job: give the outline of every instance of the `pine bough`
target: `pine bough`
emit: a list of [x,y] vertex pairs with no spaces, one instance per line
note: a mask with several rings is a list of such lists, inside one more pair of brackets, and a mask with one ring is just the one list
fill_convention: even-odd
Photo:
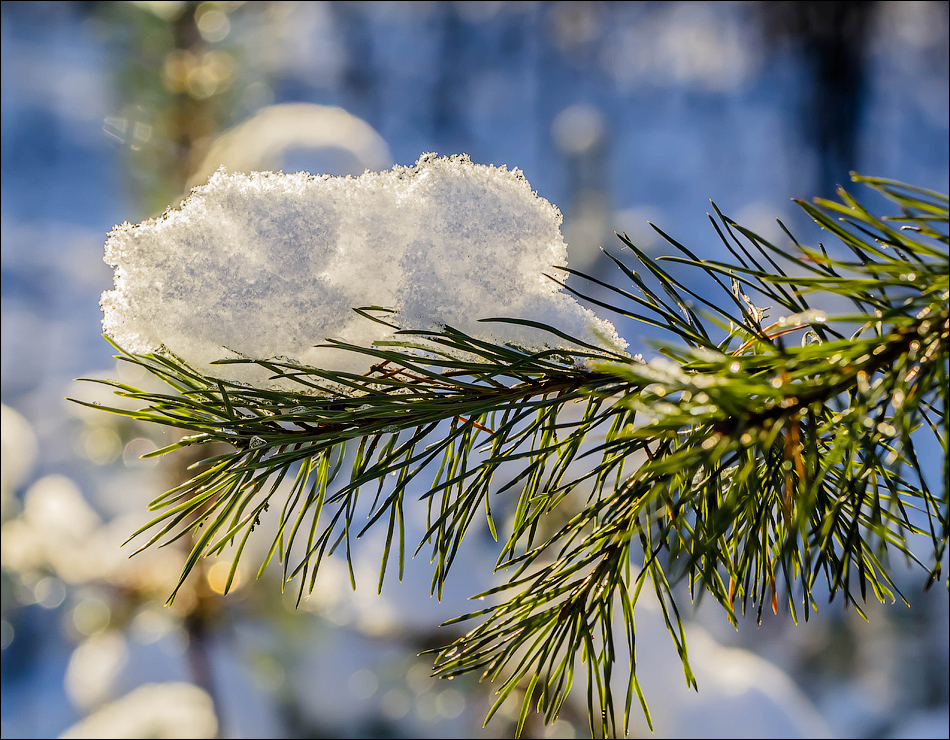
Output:
[[[860,612],[868,593],[882,601],[905,600],[888,571],[895,554],[921,565],[928,587],[941,579],[948,539],[948,220],[947,197],[892,181],[854,176],[900,205],[900,217],[875,217],[842,189],[840,203],[821,200],[800,205],[851,252],[847,260],[798,244],[783,250],[716,212],[712,224],[735,259],[729,264],[704,260],[660,231],[678,254],[653,260],[623,235],[624,255],[605,254],[617,269],[615,282],[588,279],[613,298],[588,302],[667,332],[671,340],[651,362],[603,350],[537,322],[493,318],[546,331],[577,348],[534,351],[483,341],[451,328],[422,332],[394,326],[395,339],[366,347],[330,340],[329,345],[372,358],[370,373],[328,371],[284,361],[226,360],[257,365],[284,383],[281,390],[264,390],[204,375],[168,352],[117,355],[162,379],[172,391],[158,394],[103,380],[142,408],[105,410],[190,433],[153,456],[190,446],[226,442],[232,451],[204,460],[194,477],[152,501],[156,516],[129,539],[147,538],[142,548],[186,537],[194,541],[178,588],[201,558],[234,548],[231,581],[249,538],[264,517],[276,517],[276,534],[260,570],[276,559],[285,581],[295,580],[301,596],[312,588],[322,559],[343,551],[355,586],[351,551],[370,526],[387,530],[378,588],[392,560],[400,574],[409,546],[431,555],[433,592],[440,596],[467,530],[482,516],[501,545],[496,569],[506,571],[507,582],[480,595],[492,605],[450,621],[475,623],[471,631],[435,653],[435,675],[452,677],[474,672],[500,685],[491,715],[510,696],[522,700],[518,733],[533,705],[553,722],[580,669],[587,684],[591,735],[609,736],[626,730],[634,698],[650,718],[636,671],[634,608],[645,586],[655,591],[690,685],[695,686],[672,585],[685,579],[691,594],[711,593],[729,617],[787,605],[793,619],[816,607],[816,590],[844,600]],[[722,298],[712,301],[660,267],[665,260],[719,285]],[[915,447],[931,433],[942,451],[942,481],[929,480]],[[419,544],[405,542],[404,509],[425,506],[427,531]],[[611,674],[620,652],[632,668],[625,697],[613,696]],[[850,298],[854,312],[830,317],[810,306],[833,296]],[[365,320],[388,323],[385,309],[361,308]],[[781,317],[772,321],[755,303],[765,299]]]

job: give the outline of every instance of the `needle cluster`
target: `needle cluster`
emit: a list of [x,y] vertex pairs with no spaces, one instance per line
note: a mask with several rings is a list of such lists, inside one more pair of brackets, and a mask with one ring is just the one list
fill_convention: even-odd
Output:
[[[249,538],[265,517],[273,519],[272,541],[260,568],[275,560],[302,595],[312,588],[321,561],[336,551],[350,560],[360,535],[373,526],[387,531],[377,587],[392,567],[400,573],[406,556],[425,551],[433,564],[432,591],[440,595],[467,532],[484,520],[499,544],[500,585],[484,593],[488,606],[453,620],[475,626],[435,655],[435,674],[448,677],[474,672],[499,683],[497,707],[512,696],[522,701],[519,733],[532,706],[552,722],[579,673],[587,687],[592,736],[624,732],[635,698],[649,718],[636,667],[635,606],[645,586],[655,591],[690,684],[695,685],[673,587],[685,581],[692,595],[710,594],[733,621],[739,612],[785,609],[797,620],[829,595],[860,609],[866,598],[907,601],[891,575],[895,556],[920,564],[927,587],[942,579],[950,524],[947,466],[950,327],[947,197],[888,180],[853,176],[896,202],[901,215],[880,219],[842,189],[840,202],[800,203],[816,222],[844,243],[846,257],[798,244],[790,235],[788,248],[770,243],[719,213],[710,220],[734,258],[730,263],[705,261],[661,231],[677,254],[653,260],[623,235],[624,251],[606,256],[617,269],[610,282],[578,275],[605,290],[589,303],[669,333],[653,361],[612,352],[539,322],[515,318],[491,320],[550,334],[551,350],[490,342],[451,327],[415,331],[381,308],[358,308],[364,320],[385,323],[392,338],[366,346],[330,340],[327,345],[364,356],[372,368],[363,374],[276,360],[226,360],[255,365],[276,382],[262,389],[201,373],[167,351],[118,355],[166,381],[168,393],[153,393],[108,380],[117,394],[137,402],[138,410],[106,409],[189,433],[156,456],[187,446],[226,443],[230,451],[204,459],[193,478],[152,501],[155,517],[132,536],[146,547],[188,536],[194,543],[181,582],[202,557],[233,549],[232,578]],[[404,522],[412,508],[427,519],[421,542],[406,542]],[[623,695],[614,696],[612,673],[619,659],[629,662],[629,680]],[[935,442],[943,458],[936,475],[917,449]],[[827,307],[845,296],[854,309],[830,316]],[[716,299],[693,287],[700,278],[722,290]],[[687,282],[664,263],[697,273]]]

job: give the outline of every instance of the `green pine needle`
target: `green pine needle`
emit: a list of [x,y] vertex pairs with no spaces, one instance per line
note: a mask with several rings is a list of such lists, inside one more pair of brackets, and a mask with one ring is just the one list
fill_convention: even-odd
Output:
[[[855,176],[899,205],[900,216],[879,219],[841,189],[841,203],[820,200],[802,207],[848,248],[850,257],[833,257],[820,248],[775,246],[717,212],[712,222],[735,262],[706,262],[660,230],[678,254],[654,261],[621,235],[634,260],[606,254],[618,270],[615,284],[587,277],[611,296],[590,303],[667,331],[671,340],[653,362],[605,352],[551,327],[514,318],[492,319],[546,330],[560,347],[536,353],[483,341],[446,326],[441,332],[400,330],[396,340],[367,347],[329,343],[372,359],[373,369],[364,376],[273,360],[226,360],[263,366],[277,379],[295,382],[299,391],[254,388],[203,375],[169,352],[117,355],[163,380],[172,392],[154,393],[106,380],[117,395],[138,402],[139,409],[97,408],[190,433],[152,455],[163,455],[186,446],[226,443],[232,451],[205,459],[193,478],[156,498],[148,508],[158,514],[129,538],[149,537],[143,547],[187,536],[193,544],[175,593],[201,558],[234,548],[228,589],[249,536],[264,517],[276,518],[276,534],[259,571],[276,558],[285,582],[299,578],[299,597],[312,589],[322,560],[341,547],[350,566],[357,538],[373,526],[387,529],[377,588],[381,589],[391,557],[403,574],[406,508],[426,507],[427,529],[414,552],[428,551],[433,565],[432,592],[441,596],[467,530],[482,516],[501,547],[496,569],[507,571],[507,582],[483,593],[490,606],[452,620],[475,622],[472,630],[435,654],[435,674],[447,678],[473,672],[500,685],[492,714],[508,699],[520,697],[519,735],[532,708],[552,723],[583,664],[593,736],[627,732],[634,694],[652,727],[636,668],[634,607],[645,585],[653,588],[690,685],[695,685],[672,585],[685,580],[692,593],[710,593],[730,618],[787,604],[794,620],[816,608],[815,583],[860,611],[865,598],[907,601],[888,572],[894,554],[921,565],[927,587],[941,579],[950,526],[947,468],[950,330],[947,197],[895,182]],[[662,269],[663,260],[699,271],[722,289],[722,297],[708,299]],[[943,480],[935,491],[915,446],[931,433],[943,452]],[[610,676],[621,649],[631,668],[621,719]],[[830,317],[809,304],[844,295],[855,305],[852,313]],[[383,308],[358,309],[367,320],[388,321]],[[911,549],[915,534],[929,538],[927,552]],[[507,532],[492,512],[514,511]]]

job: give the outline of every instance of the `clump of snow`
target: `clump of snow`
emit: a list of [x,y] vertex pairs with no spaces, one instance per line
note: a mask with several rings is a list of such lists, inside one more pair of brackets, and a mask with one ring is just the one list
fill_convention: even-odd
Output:
[[173,738],[215,738],[218,732],[218,722],[211,697],[202,688],[189,684],[176,682],[144,684],[117,700],[101,707],[65,731],[60,737],[66,740],[109,737],[120,738],[150,737]]
[[106,244],[105,261],[115,267],[115,290],[102,293],[103,330],[128,352],[145,353],[165,347],[208,375],[265,384],[267,371],[252,365],[209,365],[214,360],[244,356],[257,359],[288,358],[324,369],[365,371],[369,358],[339,350],[314,347],[332,337],[363,346],[391,337],[386,327],[357,315],[353,307],[380,306],[396,310],[394,322],[403,328],[436,329],[448,325],[484,340],[513,343],[533,350],[567,344],[552,334],[517,325],[477,322],[481,318],[510,317],[543,322],[586,342],[617,352],[626,346],[610,323],[597,318],[545,275],[553,266],[566,265],[566,246],[560,232],[561,214],[552,204],[536,195],[520,171],[473,164],[466,155],[443,158],[427,153],[415,165],[351,178],[274,173],[228,174],[220,169],[205,186],[196,188],[179,208],[137,225],[126,223],[113,229]]

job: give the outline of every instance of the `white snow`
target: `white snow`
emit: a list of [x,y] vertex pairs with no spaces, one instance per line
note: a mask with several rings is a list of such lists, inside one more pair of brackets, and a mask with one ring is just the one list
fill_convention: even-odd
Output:
[[208,364],[214,360],[241,355],[257,359],[288,358],[325,369],[364,371],[371,361],[354,353],[313,347],[331,337],[364,346],[390,337],[385,327],[355,314],[353,307],[382,306],[396,310],[395,322],[403,328],[436,329],[447,324],[484,340],[513,343],[534,350],[567,344],[552,334],[516,325],[477,322],[481,318],[510,317],[543,322],[584,341],[618,352],[626,346],[610,323],[599,319],[543,274],[568,261],[557,208],[535,194],[520,170],[474,164],[465,155],[443,158],[427,153],[414,165],[350,178],[276,173],[227,174],[221,169],[176,208],[155,219],[115,227],[106,243],[105,261],[115,267],[115,290],[102,293],[103,330],[128,352],[146,353],[164,346],[206,374],[260,384],[266,383],[267,372],[255,366]]
[[173,738],[212,738],[217,736],[218,726],[212,699],[203,689],[187,683],[170,682],[144,684],[117,700],[101,707],[65,731],[60,737],[66,739],[95,738],[107,737],[126,738],[149,736]]

